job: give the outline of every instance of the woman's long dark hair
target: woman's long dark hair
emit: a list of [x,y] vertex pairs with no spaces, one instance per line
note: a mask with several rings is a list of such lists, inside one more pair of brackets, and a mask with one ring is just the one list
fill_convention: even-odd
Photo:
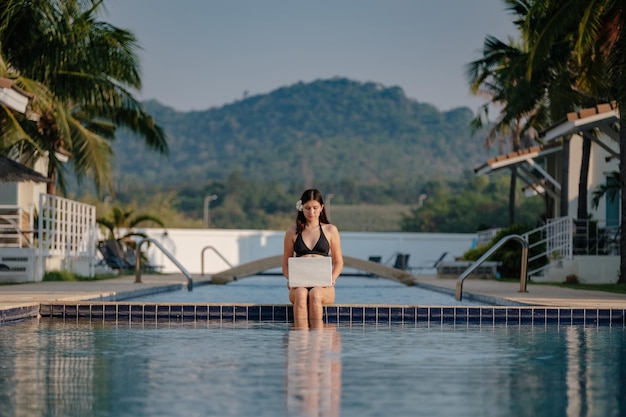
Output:
[[[330,223],[327,217],[323,200],[322,195],[320,191],[316,189],[309,189],[304,191],[300,199],[303,205],[308,202],[314,200],[321,204],[323,208],[320,214],[320,223],[326,224]],[[303,231],[306,225],[306,219],[304,215],[303,211],[298,211],[296,222],[296,233],[299,234]]]

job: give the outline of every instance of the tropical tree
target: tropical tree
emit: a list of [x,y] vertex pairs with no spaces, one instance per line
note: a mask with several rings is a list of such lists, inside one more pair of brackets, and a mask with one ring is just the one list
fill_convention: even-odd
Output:
[[[535,139],[533,133],[538,130],[532,125],[537,125],[537,115],[542,114],[541,95],[536,86],[532,86],[525,75],[527,58],[526,48],[523,42],[510,41],[506,43],[492,36],[487,36],[484,43],[482,58],[472,62],[467,67],[467,75],[472,93],[486,97],[487,101],[481,108],[471,125],[473,134],[489,126],[485,140],[485,146],[490,147],[497,143],[501,146],[508,141],[512,151],[518,151],[524,146],[529,146]],[[516,189],[517,185],[517,169],[512,166],[509,190],[509,225],[515,224]],[[499,108],[500,112],[498,118],[493,124],[490,120],[490,111],[492,107]]]
[[150,225],[153,223],[165,228],[164,222],[159,218],[150,214],[139,214],[135,215],[132,209],[126,210],[120,207],[112,207],[105,217],[96,218],[96,222],[107,230],[108,234],[107,239],[113,239],[121,241],[127,244],[131,242],[133,236],[142,237],[147,237],[145,233],[137,230],[137,227],[143,224]]
[[[541,63],[552,58],[553,46],[567,42],[573,45],[573,59],[578,66],[582,75],[578,80],[578,86],[607,95],[617,102],[619,113],[620,175],[619,182],[622,196],[626,195],[626,110],[626,44],[626,7],[622,0],[594,0],[585,2],[574,0],[534,0],[529,10],[529,16],[526,22],[528,32],[534,34],[529,63],[528,74],[531,79],[541,67]],[[626,282],[626,234],[622,226],[620,241],[620,282]],[[621,225],[626,224],[626,199],[621,199]]]
[[38,82],[49,90],[51,100],[33,109],[37,114],[36,129],[21,135],[21,140],[13,140],[3,144],[5,149],[10,146],[12,151],[36,159],[47,156],[49,162],[48,176],[55,180],[49,186],[48,192],[55,195],[57,186],[65,192],[66,180],[63,162],[67,157],[79,182],[88,177],[93,180],[98,190],[111,189],[111,155],[110,140],[114,139],[117,128],[123,127],[143,137],[148,147],[162,153],[167,153],[168,148],[164,132],[130,92],[141,88],[136,40],[133,34],[98,20],[97,15],[103,7],[103,0],[0,0],[0,47],[8,68],[20,76]]

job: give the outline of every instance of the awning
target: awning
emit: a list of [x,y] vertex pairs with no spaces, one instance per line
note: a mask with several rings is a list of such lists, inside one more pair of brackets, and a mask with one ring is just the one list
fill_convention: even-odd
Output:
[[51,180],[32,169],[18,162],[4,156],[0,156],[0,181],[5,182],[21,182],[25,181],[44,182],[51,182]]

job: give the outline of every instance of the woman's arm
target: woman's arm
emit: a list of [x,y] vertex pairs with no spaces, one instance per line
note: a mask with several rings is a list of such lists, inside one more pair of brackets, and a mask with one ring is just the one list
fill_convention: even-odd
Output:
[[295,227],[293,226],[286,230],[284,238],[284,247],[282,263],[282,272],[284,276],[288,279],[288,259],[293,256],[294,252],[294,243]]
[[334,283],[342,272],[344,263],[343,259],[342,252],[340,237],[337,227],[331,224],[330,223],[329,228],[331,254],[333,263],[332,277]]

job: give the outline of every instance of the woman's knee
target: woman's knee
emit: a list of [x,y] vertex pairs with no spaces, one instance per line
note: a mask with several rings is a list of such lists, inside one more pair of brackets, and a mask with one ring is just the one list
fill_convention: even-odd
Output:
[[296,288],[292,290],[292,300],[294,304],[306,304],[308,299],[308,292],[306,288],[300,287],[302,288]]

